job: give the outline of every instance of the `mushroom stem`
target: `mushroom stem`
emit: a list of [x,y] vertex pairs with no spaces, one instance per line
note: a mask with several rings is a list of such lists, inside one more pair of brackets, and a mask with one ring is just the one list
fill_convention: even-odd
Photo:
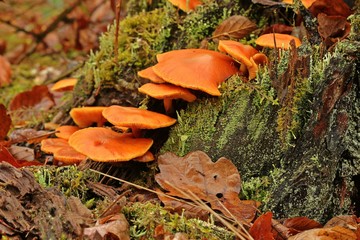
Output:
[[174,99],[168,98],[164,98],[163,100],[164,106],[166,113],[170,113],[172,109],[172,100]]
[[135,138],[141,137],[142,135],[142,130],[140,128],[132,127],[131,130],[132,133]]

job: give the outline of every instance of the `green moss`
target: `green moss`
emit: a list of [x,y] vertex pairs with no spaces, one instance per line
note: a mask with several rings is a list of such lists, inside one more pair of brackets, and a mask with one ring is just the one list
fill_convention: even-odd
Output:
[[177,214],[172,214],[157,204],[147,203],[135,203],[131,205],[123,207],[123,212],[130,224],[130,235],[131,239],[155,239],[155,228],[161,226],[162,226],[165,232],[169,234],[181,233],[185,233],[189,239],[225,239],[234,239],[234,234],[222,228],[218,227],[212,223],[207,222],[196,219],[187,219],[185,216]]
[[84,204],[88,204],[89,205],[92,200],[90,198],[90,194],[86,185],[86,181],[90,181],[95,182],[99,180],[99,175],[87,170],[82,171],[78,170],[76,166],[66,166],[62,167],[50,166],[45,166],[43,167],[32,168],[36,181],[45,188],[50,188],[54,187],[58,189],[62,192],[68,197],[71,196],[75,196],[80,198]]

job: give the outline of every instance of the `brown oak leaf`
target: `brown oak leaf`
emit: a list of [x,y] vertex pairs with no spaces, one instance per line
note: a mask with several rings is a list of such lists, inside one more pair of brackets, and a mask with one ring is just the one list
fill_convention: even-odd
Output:
[[231,161],[223,157],[214,163],[211,160],[203,151],[194,151],[183,157],[179,157],[174,154],[169,152],[158,157],[158,162],[160,173],[155,176],[156,180],[161,187],[166,190],[168,195],[189,199],[189,195],[185,194],[190,192],[196,195],[204,201],[209,203],[212,209],[221,211],[224,215],[229,216],[234,215],[240,221],[250,222],[254,218],[256,211],[256,201],[250,203],[241,201],[238,196],[241,186],[240,176],[236,167]]
[[11,66],[8,60],[4,57],[0,55],[0,87],[8,85],[11,81],[11,77],[12,73]]
[[336,226],[332,228],[317,228],[305,231],[295,235],[288,238],[288,240],[303,240],[307,239],[322,240],[356,240],[357,238],[356,234],[352,231],[342,227]]

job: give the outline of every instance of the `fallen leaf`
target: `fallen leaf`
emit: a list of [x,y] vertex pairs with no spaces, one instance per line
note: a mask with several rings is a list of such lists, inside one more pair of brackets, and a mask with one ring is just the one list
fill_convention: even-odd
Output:
[[302,231],[303,231],[315,228],[321,228],[322,226],[321,224],[314,220],[310,219],[306,217],[295,217],[287,219],[283,222],[284,227],[292,228],[301,232]]
[[129,230],[129,225],[124,215],[122,214],[117,214],[109,218],[106,223],[102,224],[98,224],[98,223],[93,227],[85,228],[84,231],[84,237],[95,240],[109,239],[116,240],[126,240],[130,239]]
[[6,162],[17,168],[23,167],[26,166],[42,165],[43,164],[37,161],[29,161],[19,160],[14,157],[5,146],[1,145],[0,146],[0,162]]
[[270,212],[268,212],[263,214],[256,219],[254,223],[249,230],[249,234],[255,239],[253,240],[269,240],[274,239],[274,237],[272,233],[272,226],[271,222],[272,218],[272,213]]
[[47,86],[43,85],[37,85],[39,86],[34,86],[31,90],[20,93],[15,96],[12,100],[9,105],[9,109],[13,120],[16,119],[15,125],[22,124],[27,120],[39,117],[43,112],[48,110],[55,105],[54,101],[53,96],[49,91]]
[[12,156],[18,160],[30,161],[34,161],[35,160],[35,156],[34,149],[27,147],[12,145],[8,148],[8,149]]
[[7,42],[4,40],[0,39],[0,55],[3,55],[5,53],[7,45]]
[[[199,206],[194,206],[194,204],[189,204],[186,202],[182,201],[178,201],[167,196],[163,194],[158,194],[158,197],[164,205],[166,210],[170,211],[173,213],[183,214],[186,218],[197,218],[203,220],[207,220],[209,216],[209,212],[205,210]],[[157,192],[162,192],[159,190],[157,190]]]
[[324,226],[324,228],[339,226],[354,230],[355,229],[357,229],[357,219],[355,215],[339,215],[341,216],[336,216],[330,219]]
[[34,107],[39,109],[40,110],[47,110],[54,105],[53,97],[51,93],[49,91],[47,86],[43,85],[37,85],[39,86],[34,86],[31,90],[20,93],[13,98],[9,105],[9,109],[12,111],[24,108],[30,108],[30,107],[34,108]]
[[352,14],[352,11],[348,5],[342,0],[316,0],[310,7],[308,10],[312,13],[313,16],[317,17],[319,13],[323,13],[329,16],[342,16],[347,18],[348,16]]
[[291,35],[292,31],[293,31],[294,27],[283,24],[273,24],[262,31],[261,35],[271,33],[276,33],[287,34]]
[[345,38],[349,35],[351,26],[350,25],[350,24],[345,17],[339,16],[327,16],[326,14],[320,13],[319,13],[317,18],[318,20],[318,31],[320,35],[324,40],[327,46],[330,46],[335,43]]
[[7,85],[11,83],[11,74],[12,76],[11,66],[8,60],[4,57],[0,55],[0,87],[6,86]]
[[336,226],[337,227],[329,228],[318,228],[305,231],[295,235],[288,238],[288,240],[304,240],[308,239],[315,240],[356,240],[357,238],[356,234],[352,231],[348,229],[342,227]]
[[54,131],[48,131],[38,130],[30,128],[24,128],[22,129],[17,129],[11,132],[11,133],[9,136],[10,141],[13,143],[27,142],[31,144],[32,143],[37,143],[42,142],[40,141],[49,137],[49,135],[50,135],[54,133]]
[[161,187],[166,190],[169,195],[187,199],[190,198],[181,192],[189,193],[190,191],[204,201],[209,203],[213,209],[219,210],[225,215],[231,217],[231,213],[240,221],[250,222],[254,218],[256,211],[255,203],[254,205],[244,203],[239,199],[238,195],[241,187],[240,176],[236,167],[231,161],[223,157],[214,163],[211,160],[203,151],[194,151],[183,157],[179,157],[172,153],[168,152],[158,157],[158,165],[161,172],[154,177]]
[[0,120],[1,118],[0,125],[0,141],[5,139],[9,130],[10,130],[11,124],[12,123],[10,115],[8,114],[7,113],[6,107],[2,104],[0,104]]
[[212,37],[214,39],[219,39],[219,40],[232,38],[235,39],[240,39],[247,36],[248,35],[257,28],[256,24],[251,21],[247,18],[243,16],[239,15],[235,15],[228,18],[223,21],[215,30]]

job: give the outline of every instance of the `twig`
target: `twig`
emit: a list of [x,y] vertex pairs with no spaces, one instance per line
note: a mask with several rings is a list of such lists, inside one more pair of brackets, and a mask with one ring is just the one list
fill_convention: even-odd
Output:
[[120,16],[121,4],[121,0],[118,0],[118,2],[115,9],[116,9],[115,13],[116,21],[115,35],[114,44],[114,61],[117,62],[118,62],[118,44],[119,28]]

